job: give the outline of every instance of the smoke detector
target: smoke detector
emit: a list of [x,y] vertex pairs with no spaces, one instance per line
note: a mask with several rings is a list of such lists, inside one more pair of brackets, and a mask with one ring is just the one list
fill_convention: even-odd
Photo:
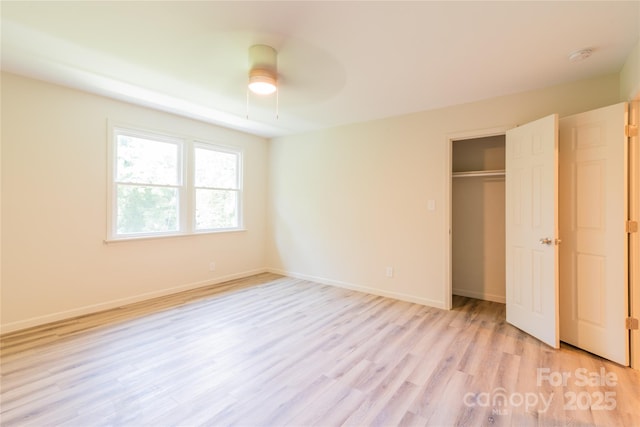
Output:
[[585,48],[577,50],[576,50],[568,54],[568,58],[570,62],[577,62],[582,61],[588,58],[592,55],[593,51],[593,49],[589,48]]

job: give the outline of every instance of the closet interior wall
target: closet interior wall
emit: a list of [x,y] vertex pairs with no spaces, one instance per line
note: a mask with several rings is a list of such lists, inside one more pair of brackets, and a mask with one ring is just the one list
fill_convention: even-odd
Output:
[[453,141],[452,150],[452,294],[505,303],[505,292],[505,135]]

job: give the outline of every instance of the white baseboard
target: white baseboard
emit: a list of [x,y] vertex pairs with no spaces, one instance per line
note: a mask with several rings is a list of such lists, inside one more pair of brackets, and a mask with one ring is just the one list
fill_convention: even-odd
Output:
[[478,299],[495,302],[502,303],[506,303],[506,297],[502,295],[498,295],[481,292],[471,291],[472,290],[459,289],[455,288],[452,290],[452,294],[462,296]]
[[0,326],[1,334],[4,334],[28,328],[71,318],[99,312],[124,306],[142,301],[190,290],[213,285],[262,273],[267,272],[267,268],[261,268],[239,273],[236,273],[207,280],[164,289],[101,303],[86,306],[64,311],[4,324]]
[[443,301],[439,301],[403,293],[386,291],[375,288],[353,284],[345,282],[309,275],[278,269],[269,268],[267,271],[272,273],[300,279],[338,287],[361,292],[369,294],[381,296],[437,308],[444,309],[445,305]]
[[[151,299],[199,288],[218,284],[232,280],[239,279],[266,272],[292,277],[361,292],[443,309],[445,308],[444,302],[403,293],[386,291],[375,288],[309,275],[271,268],[261,268],[248,271],[215,278],[210,280],[186,284],[174,287],[110,301],[77,308],[9,323],[0,326],[1,334],[13,332],[54,322],[116,308]],[[477,298],[477,296],[465,295]]]

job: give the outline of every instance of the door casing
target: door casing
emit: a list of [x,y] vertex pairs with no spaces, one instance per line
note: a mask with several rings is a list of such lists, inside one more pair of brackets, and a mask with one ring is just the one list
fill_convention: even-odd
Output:
[[453,276],[452,269],[452,261],[453,257],[452,250],[452,246],[453,202],[452,198],[453,190],[452,180],[453,156],[453,145],[454,141],[482,138],[496,136],[503,136],[510,127],[504,126],[473,131],[454,133],[447,135],[448,150],[447,151],[448,159],[447,163],[448,167],[445,172],[445,186],[444,193],[447,199],[445,206],[449,209],[445,214],[447,224],[444,230],[444,240],[448,242],[448,248],[445,253],[444,274],[445,281],[444,298],[444,309],[450,310],[452,306]]

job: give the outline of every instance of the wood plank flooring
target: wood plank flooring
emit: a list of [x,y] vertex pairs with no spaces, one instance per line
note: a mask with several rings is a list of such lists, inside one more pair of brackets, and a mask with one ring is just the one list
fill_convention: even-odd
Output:
[[277,426],[284,425],[299,426],[506,426],[640,426],[640,374],[567,345],[555,351],[504,322],[504,305],[454,296],[454,310],[447,311],[270,274],[247,278],[2,336],[0,422],[2,426]]

